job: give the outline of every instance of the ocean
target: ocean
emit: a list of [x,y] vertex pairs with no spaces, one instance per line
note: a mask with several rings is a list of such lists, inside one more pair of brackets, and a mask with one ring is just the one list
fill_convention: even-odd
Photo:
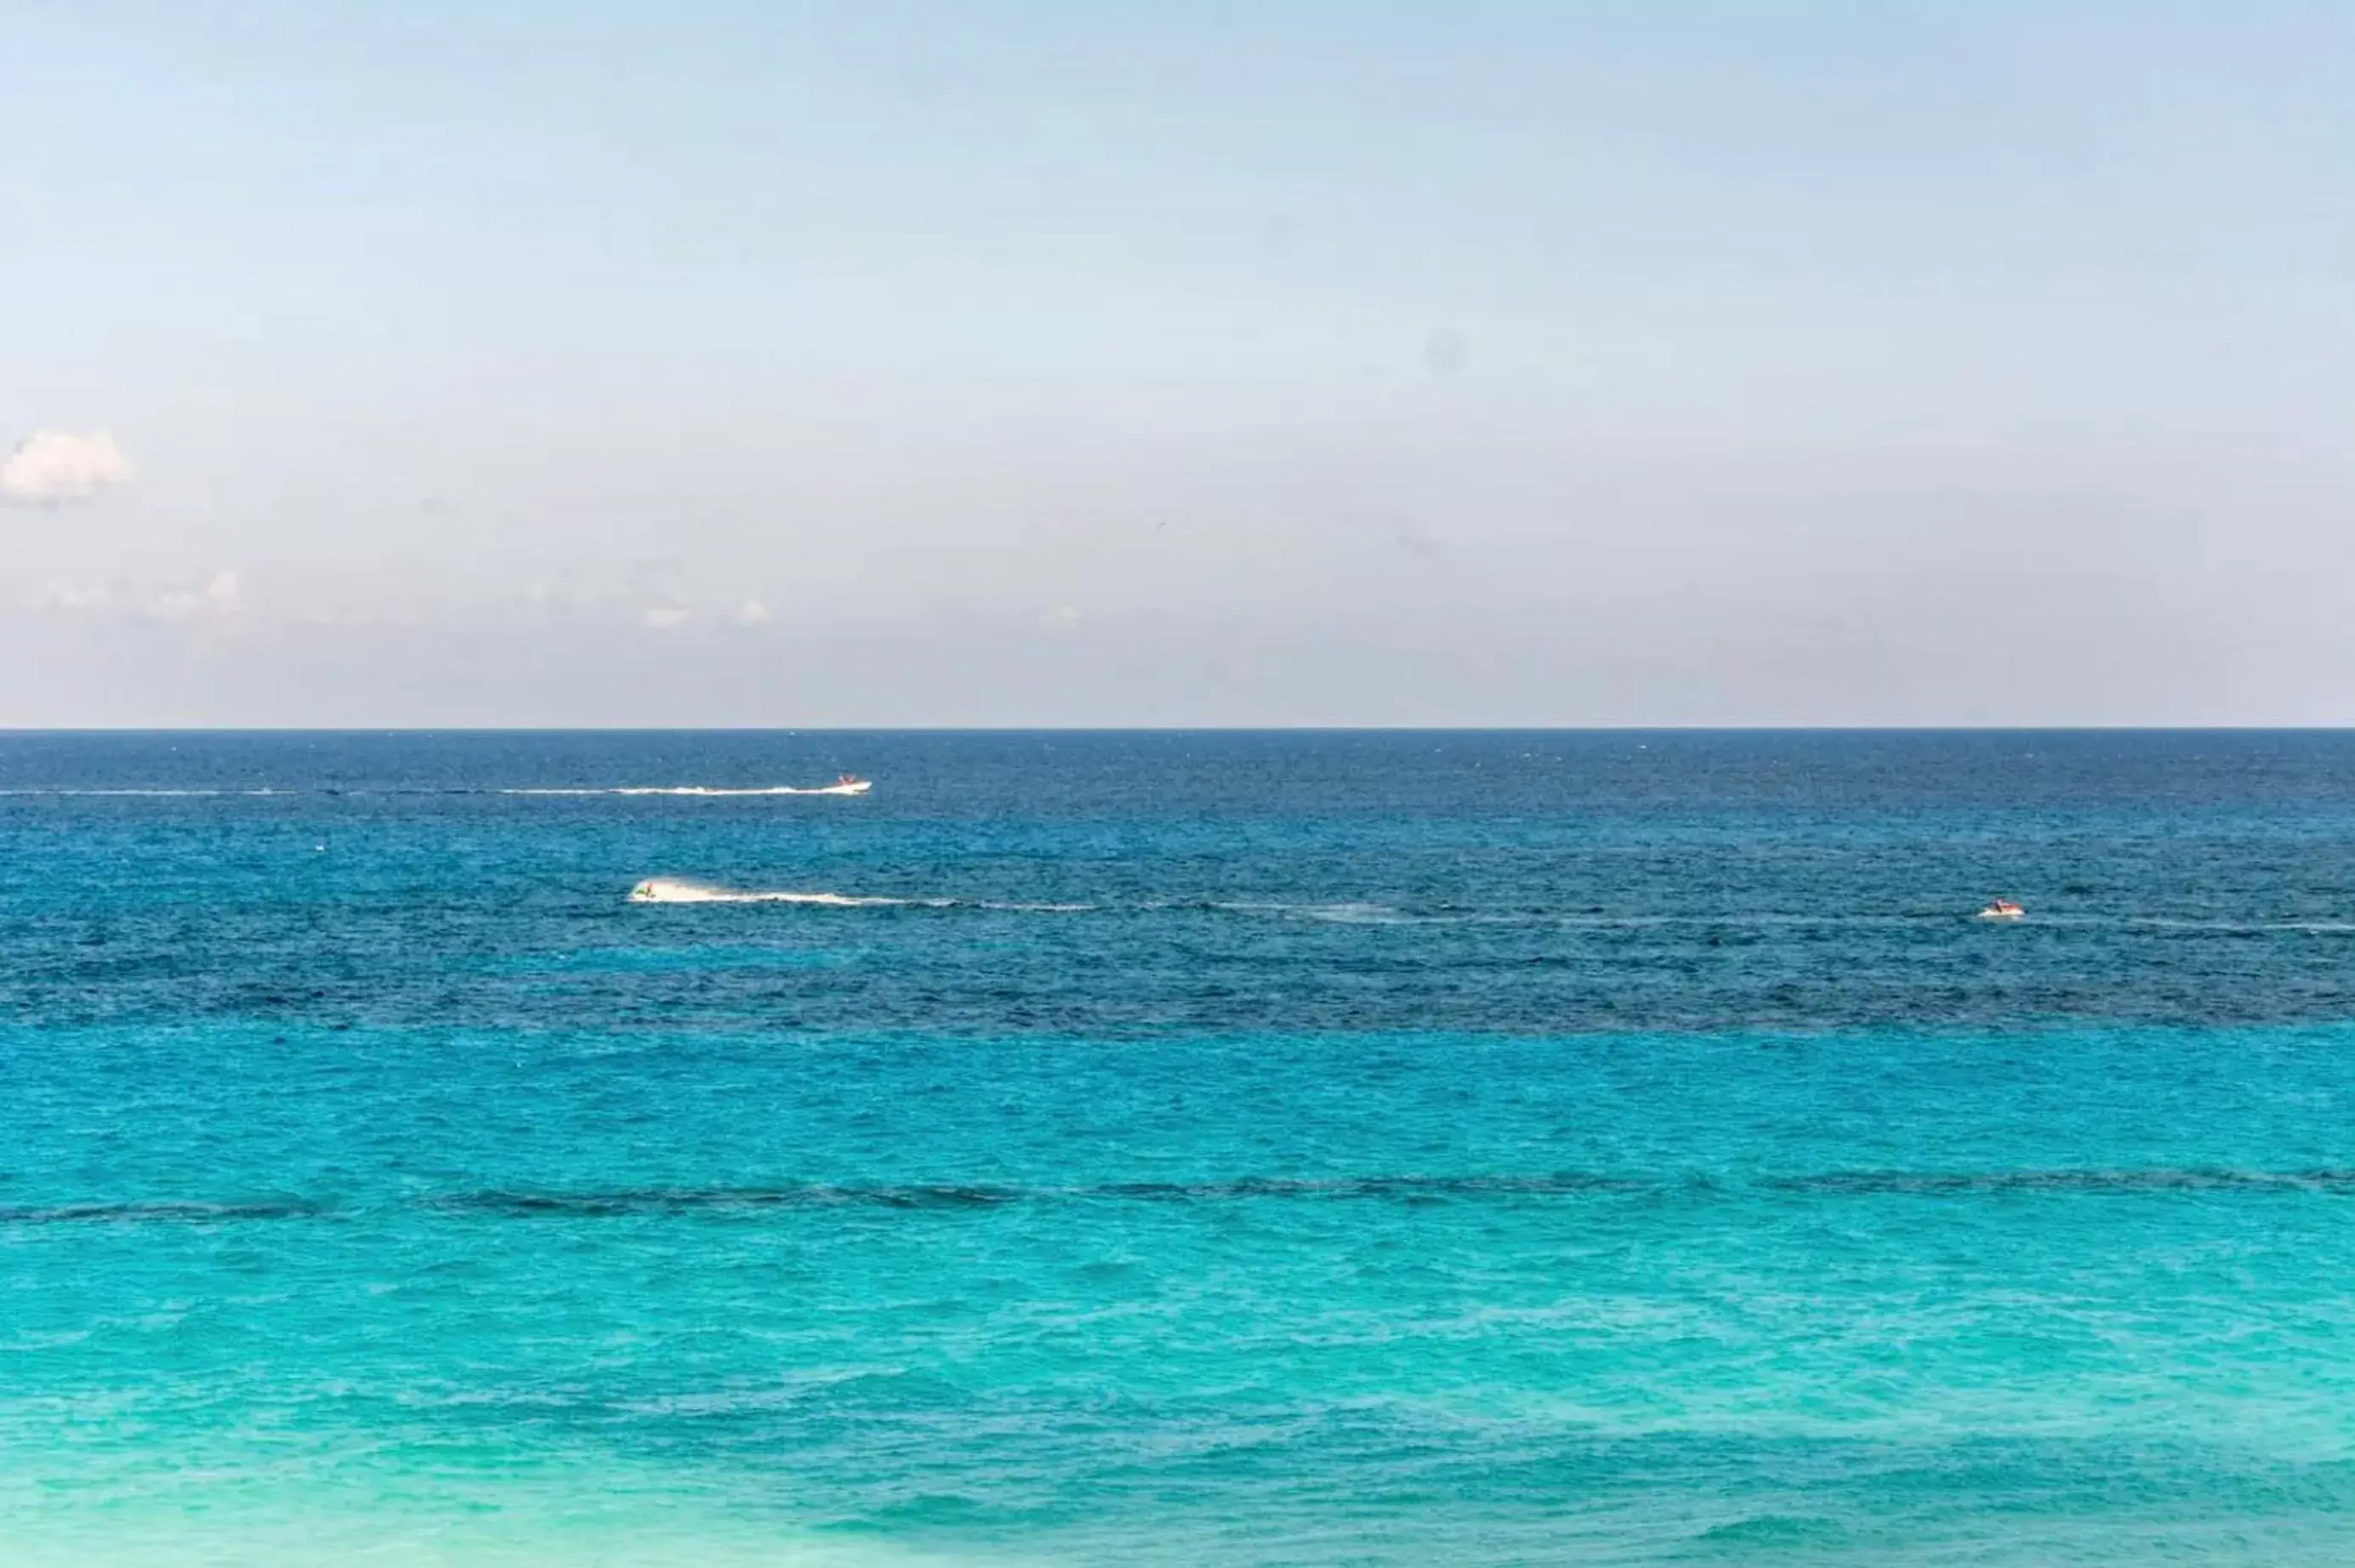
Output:
[[[0,1563],[357,1564],[2346,1564],[2355,1551],[2355,736],[2329,733],[471,733],[0,735]],[[847,769],[875,781],[865,797],[719,793],[824,784]],[[1998,895],[2026,906],[2017,924],[1973,918]]]

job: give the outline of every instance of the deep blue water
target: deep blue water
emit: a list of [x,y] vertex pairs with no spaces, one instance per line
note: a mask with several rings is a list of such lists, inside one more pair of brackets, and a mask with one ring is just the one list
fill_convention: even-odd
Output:
[[[2355,1551],[2355,736],[2333,734],[719,734],[0,735],[0,1511],[25,1563],[2348,1563]],[[847,768],[877,781],[866,798],[548,792],[821,784]],[[633,902],[649,877],[725,893],[836,897]],[[2029,907],[2017,926],[1970,918],[1998,893]]]

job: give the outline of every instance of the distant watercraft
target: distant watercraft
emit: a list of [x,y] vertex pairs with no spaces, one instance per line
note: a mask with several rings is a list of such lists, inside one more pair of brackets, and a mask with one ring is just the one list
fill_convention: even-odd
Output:
[[2002,899],[1996,899],[1978,912],[1977,919],[1991,921],[2016,921],[2024,917],[2024,907],[2015,902]]
[[814,790],[808,793],[847,795],[863,795],[872,788],[871,781],[846,773],[839,775],[835,784]]

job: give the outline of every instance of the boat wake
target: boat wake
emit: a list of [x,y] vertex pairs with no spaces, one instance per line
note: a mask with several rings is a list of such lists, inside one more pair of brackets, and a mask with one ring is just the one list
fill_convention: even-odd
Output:
[[526,797],[605,797],[666,796],[681,797],[861,796],[872,791],[870,780],[847,777],[829,784],[811,786],[783,785],[730,786],[692,784],[600,786],[567,785],[517,786],[423,785],[420,784],[163,787],[0,786],[0,798],[102,798],[162,799],[325,795],[330,796],[466,796],[486,795]]
[[865,795],[872,788],[868,781],[854,781],[821,786],[795,786],[784,785],[736,787],[696,785],[585,787],[513,787],[498,790],[501,795],[515,796],[599,797],[624,796],[732,797],[806,796],[853,796]]
[[829,891],[778,890],[737,890],[679,879],[654,878],[642,880],[631,888],[630,901],[651,903],[780,903],[848,907],[913,906],[947,907],[958,901],[954,900],[851,895]]
[[844,908],[906,907],[930,909],[970,909],[1018,912],[1089,912],[1100,907],[1090,903],[974,900],[947,897],[859,895],[826,891],[737,889],[675,878],[650,878],[635,883],[627,896],[632,902],[674,904],[781,904]]
[[[1254,920],[1290,921],[1357,927],[1415,927],[1446,925],[1507,925],[1598,931],[1678,927],[1751,931],[1791,927],[1852,927],[1900,929],[1953,918],[1949,912],[1927,911],[1891,915],[1801,916],[1780,913],[1645,914],[1623,915],[1553,911],[1470,911],[1455,908],[1417,912],[1369,901],[1290,902],[1233,900],[1114,901],[1030,901],[969,897],[849,893],[826,890],[736,888],[673,876],[640,880],[627,893],[628,901],[653,904],[773,904],[857,909],[904,908],[1045,913],[1201,912]],[[2355,921],[2199,922],[2145,917],[2060,916],[2052,923],[2108,929],[2204,935],[2257,936],[2275,933],[2340,938],[2355,936]],[[2019,918],[1981,914],[1990,920]]]
[[1380,924],[1430,923],[1423,918],[1406,915],[1390,906],[1368,901],[1302,902],[1211,901],[1206,907],[1229,912],[1344,924]]

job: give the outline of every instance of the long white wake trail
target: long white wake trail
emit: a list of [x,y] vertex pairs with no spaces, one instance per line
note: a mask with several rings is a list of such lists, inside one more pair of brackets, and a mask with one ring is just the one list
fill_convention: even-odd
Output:
[[516,787],[500,790],[500,794],[513,795],[559,796],[675,796],[696,797],[829,796],[853,796],[868,794],[872,784],[865,780],[852,783],[807,787],[782,785],[739,787],[692,785],[590,787]]
[[945,905],[954,900],[915,900],[879,896],[857,896],[835,892],[779,890],[736,890],[673,878],[652,878],[634,884],[629,895],[631,901],[655,903],[786,903],[851,907],[867,907],[922,903]]
[[676,904],[715,903],[761,903],[810,905],[842,908],[911,907],[937,910],[971,909],[1007,912],[1083,913],[1100,907],[1090,903],[970,900],[947,897],[911,897],[849,894],[822,891],[734,889],[676,878],[654,878],[642,880],[632,888],[627,898],[633,902]]

